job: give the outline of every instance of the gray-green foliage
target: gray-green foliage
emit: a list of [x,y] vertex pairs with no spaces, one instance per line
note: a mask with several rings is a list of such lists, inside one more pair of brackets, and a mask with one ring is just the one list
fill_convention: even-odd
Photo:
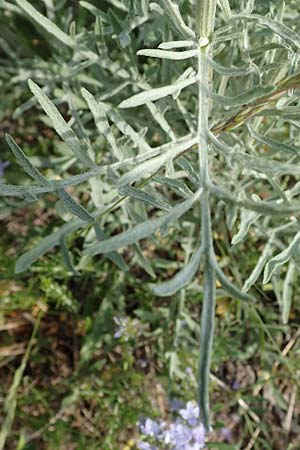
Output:
[[[297,3],[286,4],[279,0],[266,9],[267,2],[232,2],[220,0],[218,9],[214,0],[181,1],[179,6],[171,0],[150,3],[146,0],[105,1],[102,9],[82,0],[79,6],[86,19],[75,25],[72,21],[72,11],[68,10],[64,21],[58,11],[47,11],[42,14],[25,0],[0,3],[0,8],[29,19],[37,30],[50,42],[57,57],[43,60],[39,55],[31,67],[19,67],[12,83],[29,79],[29,87],[34,96],[18,107],[15,116],[40,105],[67,148],[68,169],[60,172],[62,180],[47,179],[9,135],[7,141],[17,160],[34,182],[25,186],[0,184],[0,196],[20,197],[30,204],[51,191],[76,218],[55,231],[18,259],[16,271],[20,272],[27,269],[51,248],[61,246],[65,262],[74,274],[83,266],[86,258],[103,253],[122,269],[127,267],[118,250],[129,245],[149,274],[154,274],[151,264],[136,243],[159,232],[164,237],[173,226],[175,239],[183,227],[189,230],[188,246],[194,249],[186,264],[172,278],[151,286],[156,295],[169,296],[187,287],[199,271],[203,272],[203,311],[202,316],[199,383],[201,413],[204,424],[209,430],[208,385],[214,321],[215,283],[217,278],[229,296],[251,302],[255,296],[246,293],[257,281],[264,270],[264,283],[281,275],[288,266],[279,300],[284,323],[288,321],[299,254],[299,224],[297,216],[300,210],[298,178],[299,174],[299,53],[300,39],[295,18],[300,11]],[[257,264],[241,289],[231,282],[218,265],[213,243],[214,211],[220,207],[224,212],[224,219],[231,229],[238,224],[232,239],[232,245],[242,245],[250,229],[265,247]],[[85,239],[82,257],[74,268],[68,254],[67,237],[79,229]],[[91,192],[90,201],[83,206],[66,189],[84,182]],[[120,232],[119,225],[130,221],[130,228]],[[65,119],[60,111],[67,111],[71,119]],[[197,2],[197,25],[193,18]],[[113,236],[106,236],[108,227]]]

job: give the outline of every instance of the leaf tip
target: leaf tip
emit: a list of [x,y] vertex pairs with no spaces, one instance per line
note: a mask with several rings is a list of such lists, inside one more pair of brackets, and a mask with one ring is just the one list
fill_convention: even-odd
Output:
[[127,100],[123,100],[118,106],[118,108],[120,108],[124,109],[130,107],[128,106],[128,102]]
[[25,269],[27,268],[23,267],[22,262],[19,261],[21,260],[18,260],[15,265],[15,271],[14,269],[15,274],[19,274],[25,271]]

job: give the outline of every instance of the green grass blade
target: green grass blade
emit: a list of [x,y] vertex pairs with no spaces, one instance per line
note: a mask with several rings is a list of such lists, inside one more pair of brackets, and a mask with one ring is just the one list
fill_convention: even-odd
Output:
[[4,450],[7,438],[12,428],[15,416],[16,409],[17,405],[17,397],[18,389],[22,381],[23,376],[34,344],[34,341],[38,331],[43,312],[40,310],[37,318],[34,325],[31,337],[28,344],[26,351],[24,355],[20,366],[15,372],[12,383],[4,403],[4,411],[6,415],[2,424],[0,432],[0,450]]

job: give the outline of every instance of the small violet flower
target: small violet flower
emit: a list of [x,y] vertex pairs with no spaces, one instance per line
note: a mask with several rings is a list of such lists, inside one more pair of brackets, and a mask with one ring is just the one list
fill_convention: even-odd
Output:
[[199,415],[199,408],[194,402],[190,401],[187,404],[185,409],[183,409],[179,410],[179,414],[181,415],[183,419],[187,421],[190,426],[194,426],[198,423]]
[[174,423],[170,424],[169,430],[166,431],[164,438],[165,443],[167,444],[171,444],[175,445],[175,449],[173,450],[184,450],[187,444],[191,441],[192,437],[191,431],[189,427],[181,422],[176,422],[178,423]]
[[205,441],[205,429],[204,427],[201,423],[193,429],[192,433],[194,441],[199,445],[204,445]]
[[172,400],[171,405],[173,411],[177,411],[181,417],[177,417],[175,421],[167,425],[165,422],[159,421],[155,421],[149,418],[142,420],[139,424],[140,429],[144,436],[142,441],[138,445],[139,450],[156,450],[160,449],[177,450],[200,450],[205,448],[205,429],[199,419],[199,408],[194,402],[190,401],[182,409],[182,402]]
[[142,441],[140,441],[137,445],[138,449],[141,450],[158,450],[157,447],[153,446],[146,442]]
[[118,339],[121,338],[126,330],[127,322],[126,318],[120,318],[114,317],[114,322],[118,325],[118,329],[117,330],[114,334],[114,338]]
[[232,433],[230,429],[226,427],[222,427],[224,428],[221,428],[220,432],[223,439],[229,442],[231,441],[232,437]]
[[144,423],[141,423],[140,425],[140,429],[142,433],[148,436],[151,436],[158,437],[161,432],[162,428],[162,425],[157,422],[156,422],[149,418],[147,418]]

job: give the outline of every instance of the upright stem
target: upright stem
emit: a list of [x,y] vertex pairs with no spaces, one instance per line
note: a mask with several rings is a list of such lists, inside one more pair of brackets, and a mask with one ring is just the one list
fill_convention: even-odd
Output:
[[217,0],[197,0],[196,23],[196,34],[200,37],[205,37],[209,39],[214,29]]
[[216,4],[216,0],[198,0],[197,9],[197,34],[199,38],[198,57],[198,145],[200,182],[203,189],[203,193],[201,197],[201,237],[203,249],[204,277],[203,304],[202,308],[201,321],[199,375],[199,403],[201,419],[205,427],[206,431],[210,431],[209,394],[209,379],[214,329],[215,305],[215,275],[213,243],[211,220],[211,215],[209,201],[209,190],[208,188],[210,179],[208,165],[208,132],[209,126],[208,122],[209,108],[209,92],[211,88],[210,75],[210,70],[208,64],[208,58],[210,51],[209,39],[213,31],[215,18]]

